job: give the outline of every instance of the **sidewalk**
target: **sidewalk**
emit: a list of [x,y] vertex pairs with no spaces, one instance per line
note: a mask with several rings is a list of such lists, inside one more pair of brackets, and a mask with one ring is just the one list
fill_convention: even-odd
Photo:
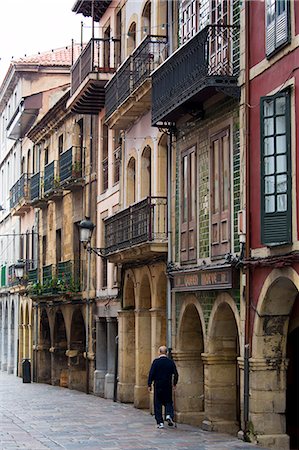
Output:
[[146,411],[138,410],[129,405],[119,403],[63,388],[40,384],[23,384],[20,378],[0,372],[0,450],[28,449],[33,450],[56,449],[79,450],[141,450],[145,449],[150,450],[217,450],[258,449],[258,447],[243,442],[227,435],[205,432],[195,427],[179,424],[176,429],[167,427],[163,430],[156,429],[154,418]]

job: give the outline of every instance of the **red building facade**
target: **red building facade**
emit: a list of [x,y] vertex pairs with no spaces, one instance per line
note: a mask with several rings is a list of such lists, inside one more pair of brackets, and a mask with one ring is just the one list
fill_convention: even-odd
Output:
[[246,41],[245,109],[247,113],[247,211],[247,331],[247,336],[250,352],[248,382],[249,406],[248,427],[259,443],[278,449],[299,448],[299,366],[298,362],[299,346],[299,281],[298,188],[297,173],[299,165],[299,139],[297,123],[298,112],[299,52],[299,2],[266,0],[246,2]]

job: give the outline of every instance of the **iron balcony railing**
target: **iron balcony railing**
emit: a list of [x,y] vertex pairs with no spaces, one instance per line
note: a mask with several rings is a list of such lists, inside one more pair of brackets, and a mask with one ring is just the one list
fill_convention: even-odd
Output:
[[75,293],[80,292],[81,288],[80,277],[80,260],[67,260],[69,261],[58,262],[57,267],[57,287],[59,293],[67,293],[71,294]]
[[41,176],[40,172],[39,172],[31,176],[30,183],[30,201],[33,202],[39,200],[41,197]]
[[239,71],[239,27],[235,26],[221,25],[208,25],[180,48],[172,55],[152,74],[152,123],[155,124],[164,120],[172,120],[171,113],[176,110],[185,103],[193,100],[200,101],[199,93],[207,87],[237,88],[237,82]]
[[[87,77],[91,73],[113,73],[115,70],[117,62],[117,54],[119,53],[120,41],[119,39],[93,38],[88,43],[75,63],[72,67],[71,72],[71,94],[72,96],[80,85]],[[112,59],[111,55],[115,55]]]
[[57,161],[53,161],[51,162],[45,166],[44,171],[43,188],[43,192],[45,196],[49,195],[51,192],[60,188],[60,180],[57,169],[58,167]]
[[38,282],[38,269],[36,268],[32,269],[29,269],[28,272],[28,284],[32,283],[33,284]]
[[82,164],[82,154],[84,149],[79,146],[73,146],[61,154],[60,153],[59,162],[59,174],[60,184],[63,185],[68,183],[73,180],[81,179],[83,171]]
[[15,274],[15,265],[13,264],[8,267],[8,286],[14,286],[18,284],[19,282]]
[[148,35],[119,68],[116,73],[106,87],[106,98],[105,102],[106,112],[106,118],[109,118],[126,99],[146,80],[150,78],[151,74],[156,68],[160,66],[167,56],[167,38],[164,36],[158,36]]
[[10,190],[10,208],[14,208],[22,199],[26,199],[25,200],[29,198],[30,186],[30,175],[26,174],[22,174],[20,178],[18,180],[13,186]]
[[119,212],[105,220],[105,253],[109,254],[138,244],[156,241],[165,241],[167,238],[167,199],[164,197],[148,197],[143,200]]

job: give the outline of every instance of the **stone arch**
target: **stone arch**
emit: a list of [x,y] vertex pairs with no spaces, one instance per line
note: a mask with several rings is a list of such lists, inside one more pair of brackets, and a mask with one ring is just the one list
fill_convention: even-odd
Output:
[[135,288],[136,284],[135,275],[132,270],[128,270],[125,274],[123,301],[122,309],[119,313],[119,372],[118,397],[121,402],[134,402],[134,387],[136,383],[135,376],[136,365],[135,344]]
[[146,35],[150,35],[151,33],[151,1],[149,0],[147,1],[146,1],[143,7],[141,15],[141,31],[142,35],[141,38],[145,37]]
[[[294,360],[294,352],[299,350],[295,340],[299,322],[298,292],[299,284],[299,274],[291,268],[274,269],[267,277],[260,292],[254,322],[252,345],[252,356],[250,360],[250,385],[251,395],[250,404],[255,406],[254,411],[251,406],[251,418],[258,442],[266,445],[271,441],[274,448],[287,448],[295,442],[299,440],[298,429],[293,427],[294,412],[292,398],[298,386],[298,378],[296,385],[288,386],[294,373],[299,374],[296,367],[298,354]],[[299,414],[299,410],[295,407],[295,414]]]
[[127,194],[127,205],[131,205],[131,204],[135,203],[136,199],[136,160],[133,156],[128,160],[126,175],[127,173],[127,190],[126,188]]
[[38,341],[39,341],[38,348],[37,376],[38,382],[41,382],[51,384],[51,355],[50,351],[51,345],[51,337],[49,319],[46,308],[42,308],[40,312],[39,328],[39,332]]
[[157,170],[158,174],[157,175],[157,196],[161,196],[166,197],[167,195],[167,135],[165,132],[160,138],[158,142],[158,150],[157,161],[158,159]]
[[177,392],[177,414],[180,422],[187,423],[199,426],[204,418],[203,414],[204,408],[204,369],[201,355],[204,350],[203,314],[196,298],[191,295],[184,302],[180,315],[178,329],[177,347],[174,355],[180,376]]
[[240,353],[239,322],[239,315],[234,301],[229,294],[219,294],[213,306],[209,322],[207,337],[207,353],[203,355],[205,367],[206,380],[205,387],[205,412],[206,418],[212,429],[234,433],[238,431],[240,427],[240,373],[237,359]]
[[148,311],[151,307],[152,297],[152,279],[151,274],[148,268],[143,268],[139,285],[137,300],[137,304],[136,305],[137,309],[148,309]]
[[86,333],[85,324],[81,309],[77,307],[73,312],[70,331],[70,347],[68,351],[69,363],[69,374],[68,387],[84,392],[86,385],[86,359],[84,358],[84,354],[86,346]]
[[151,147],[148,145],[144,147],[144,148],[141,155],[141,187],[140,185],[141,191],[141,198],[151,196],[152,190],[152,162],[151,164],[152,152]]
[[137,22],[136,17],[133,18],[136,20],[131,20],[128,28],[127,37],[127,55],[129,56],[133,51],[136,47],[136,41],[137,37],[136,33],[137,29]]
[[68,359],[66,353],[68,347],[67,338],[66,327],[64,317],[60,308],[56,312],[54,320],[53,337],[52,349],[51,380],[53,385],[60,385],[64,387],[68,387]]

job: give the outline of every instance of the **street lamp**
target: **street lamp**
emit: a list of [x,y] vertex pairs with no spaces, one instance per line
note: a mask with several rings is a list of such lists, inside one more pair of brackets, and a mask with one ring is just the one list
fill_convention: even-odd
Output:
[[95,226],[88,216],[86,218],[81,221],[79,225],[80,231],[80,242],[82,242],[84,246],[85,247],[90,243],[93,231],[95,227]]
[[24,273],[25,264],[23,260],[18,260],[14,267],[15,272],[15,276],[20,280],[23,279]]

